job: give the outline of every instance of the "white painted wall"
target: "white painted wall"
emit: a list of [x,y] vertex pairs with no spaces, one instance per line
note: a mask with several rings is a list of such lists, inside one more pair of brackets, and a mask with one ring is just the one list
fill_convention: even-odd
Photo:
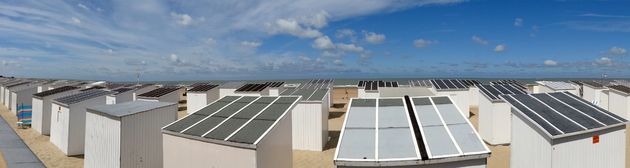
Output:
[[[626,131],[625,126],[621,126],[614,129],[610,128],[602,131],[593,132],[560,139],[555,139],[554,141],[552,156],[552,167],[588,168],[599,167],[613,168],[614,167],[625,167],[626,153]],[[592,136],[599,135],[599,143],[593,145]]]
[[479,105],[479,103],[480,99],[484,96],[480,97],[479,95],[481,95],[479,88],[475,86],[471,86],[469,89],[470,95],[469,94],[470,100],[469,99],[470,106],[474,106],[478,107]]
[[220,88],[219,91],[220,89],[219,94],[221,99],[222,98],[226,96],[230,96],[234,95],[234,93],[236,89],[224,88]]
[[55,111],[57,104],[53,102],[53,117],[51,121],[51,142],[59,148],[68,156],[79,155],[84,154],[85,132],[85,127],[86,123],[85,121],[86,107],[105,104],[105,96],[98,97],[83,101],[78,103],[72,104],[67,108],[62,107],[61,112],[56,112],[59,114],[55,116]]
[[87,168],[117,168],[121,167],[120,160],[121,162],[121,127],[120,118],[112,118],[90,112],[86,113],[86,123],[91,123],[86,125],[85,144],[84,167]]
[[152,85],[153,86],[148,86],[134,90],[132,96],[133,94],[133,101],[137,100],[137,95],[139,95],[153,90],[159,88],[158,86]]
[[121,145],[119,149],[121,154],[121,167],[163,167],[162,150],[162,137],[161,128],[176,120],[177,120],[177,104],[170,105],[172,106],[160,108],[123,117],[121,126],[122,130],[121,135]]
[[608,107],[609,105],[609,111],[620,116],[625,118],[628,119],[630,110],[628,110],[630,107],[630,100],[626,94],[617,91],[611,90],[609,93],[609,102]]
[[67,126],[69,123],[69,108],[61,106],[56,103],[52,103],[51,123],[50,138],[51,143],[61,150],[64,154],[68,154],[68,142],[67,144],[68,138],[69,130]]
[[257,145],[256,154],[256,168],[291,168],[293,159],[292,148],[292,112],[287,112],[283,117],[279,118],[279,120],[266,135],[263,135],[263,137]]
[[43,135],[50,135],[51,117],[51,113],[53,113],[52,108],[52,100],[58,98],[67,96],[78,93],[78,89],[59,93],[52,95],[47,96],[40,99],[38,98],[32,98],[33,103],[32,122],[32,127],[38,132]]
[[601,94],[600,92],[600,104],[598,106],[606,110],[609,110],[609,90],[603,90]]
[[457,105],[466,118],[470,118],[470,92],[467,90],[461,90],[457,91],[437,91],[437,95],[450,96],[453,103]]
[[256,167],[256,151],[252,149],[239,148],[218,144],[204,142],[166,134],[162,134],[163,140],[163,164],[164,168],[195,168],[200,167],[223,168],[252,168]]
[[478,119],[479,129],[479,133],[484,141],[492,145],[498,145],[509,144],[511,139],[511,106],[504,102],[491,102],[487,97],[482,94],[478,94],[479,100],[479,114]]
[[323,101],[319,102],[299,102],[292,111],[292,125],[293,149],[302,150],[319,151],[323,151],[328,139],[328,116],[329,112],[327,95]]
[[542,136],[537,130],[537,128],[534,128],[520,116],[518,114],[514,114],[512,118],[512,140],[510,145],[511,149],[510,154],[510,168],[550,168],[552,164],[552,154],[551,156],[552,147],[549,140]]
[[207,92],[200,92],[202,93],[196,92],[188,92],[187,95],[187,113],[190,114],[191,114],[206,106],[209,103],[208,100]]
[[12,104],[12,109],[11,111],[15,114],[17,114],[17,106],[20,105],[32,105],[32,102],[33,94],[37,93],[37,87],[30,87],[32,88],[23,89],[12,93],[12,97],[15,101],[16,102]]

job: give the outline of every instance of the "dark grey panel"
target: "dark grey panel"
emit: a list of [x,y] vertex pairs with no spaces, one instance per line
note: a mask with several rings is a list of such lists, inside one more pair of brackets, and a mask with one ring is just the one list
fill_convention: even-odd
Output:
[[322,89],[315,91],[315,93],[307,100],[312,101],[319,101],[323,100],[323,99],[326,95],[328,93],[328,89]]
[[403,101],[402,99],[379,99],[379,107],[390,106],[400,106],[402,108],[404,106]]
[[293,104],[296,100],[297,102],[298,97],[280,97],[279,99],[278,97],[278,101],[277,99],[274,104],[277,103],[284,103]]
[[352,103],[352,107],[375,107],[376,105],[376,100],[374,99],[353,99]]
[[522,88],[513,84],[508,84],[510,85],[500,85],[506,88],[516,94],[527,94],[524,90],[520,89]]
[[597,128],[600,127],[605,126],[598,123],[594,120],[569,107],[554,99],[548,95],[544,94],[533,94],[532,96],[538,99],[546,104],[553,109],[574,121],[585,127],[589,129]]
[[292,95],[301,96],[302,96],[302,100],[307,100],[313,93],[314,91],[315,93],[316,89],[303,89],[299,90],[292,94]]
[[274,121],[262,120],[252,120],[251,122],[246,125],[234,135],[227,141],[243,143],[252,144],[259,138],[273,125]]
[[442,83],[439,83],[435,80],[431,80],[432,85],[437,89],[440,90],[438,89],[443,89],[447,87]]
[[[589,103],[589,105],[584,104],[588,102],[580,98],[569,93],[568,94],[560,93],[548,93],[552,96],[579,110],[590,116],[607,125],[611,125],[616,124],[623,122],[627,121],[626,120],[616,115]],[[568,96],[574,96],[577,100],[574,99]]]
[[250,121],[248,119],[244,119],[230,118],[218,127],[204,137],[215,139],[222,140],[226,138],[248,121]]
[[530,95],[513,95],[513,99],[514,98],[526,105],[536,113],[541,116],[562,131],[562,132],[567,133],[575,132],[583,130],[582,128],[550,109],[544,106],[544,105],[530,97]]
[[458,89],[467,88],[467,87],[458,80],[448,80],[451,82],[455,85],[455,88],[460,88]]
[[498,92],[493,88],[489,85],[479,85],[480,89],[480,91],[484,93],[484,94],[488,96],[489,99],[493,100],[497,100],[499,99],[497,95],[498,95]]
[[175,132],[180,132],[194,124],[200,121],[207,116],[204,115],[192,114],[178,121],[163,129]]
[[220,109],[224,107],[233,101],[241,97],[229,96],[227,96],[223,98],[214,103],[211,104],[201,109],[194,113],[195,114],[202,115],[206,115],[206,116],[210,115],[214,113]]
[[255,119],[261,120],[265,120],[274,121],[278,119],[282,114],[284,114],[287,109],[290,108],[291,104],[287,103],[278,103],[276,102],[268,107],[265,111],[261,112]]
[[432,98],[434,104],[438,105],[439,104],[453,104],[449,98],[447,97],[431,97],[431,100]]
[[432,104],[429,98],[413,98],[414,105],[431,105],[432,107]]
[[237,112],[244,107],[259,97],[244,97],[240,99],[229,105],[213,115],[213,116],[224,117],[226,118],[232,115]]
[[448,89],[453,89],[457,88],[455,85],[448,80],[439,80],[442,82],[446,85]]
[[209,131],[218,125],[226,119],[225,117],[218,117],[212,116],[207,119],[192,127],[184,132],[182,133],[185,134],[197,136],[200,136]]
[[500,94],[514,94],[505,88],[503,87],[502,86],[502,85],[495,85],[494,87],[500,92],[502,93]]
[[551,135],[558,135],[562,133],[553,128],[553,126],[547,123],[541,118],[536,115],[536,113],[529,110],[524,106],[520,104],[514,99],[508,95],[505,95],[501,97],[508,102],[515,108],[522,112],[525,116],[525,117],[529,118],[535,122],[548,132]]
[[270,105],[271,102],[277,98],[274,97],[262,97],[239,112],[235,115],[234,114],[233,118],[248,119],[250,119],[260,112],[266,107]]
[[292,93],[297,89],[292,88],[288,88],[290,89],[287,89],[280,94],[281,95],[292,95]]

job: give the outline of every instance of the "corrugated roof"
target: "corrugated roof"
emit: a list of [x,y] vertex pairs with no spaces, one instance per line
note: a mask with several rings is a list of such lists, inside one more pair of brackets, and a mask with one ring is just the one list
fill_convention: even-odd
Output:
[[131,102],[127,102],[118,104],[106,105],[101,105],[93,107],[88,107],[89,112],[97,113],[115,117],[122,117],[152,110],[169,106],[175,106],[175,103],[164,102],[142,101],[133,101]]
[[228,82],[223,84],[219,87],[221,88],[230,89],[236,89],[241,87],[244,83],[245,82]]
[[55,99],[55,101],[60,103],[63,104],[68,105],[77,103],[94,98],[107,95],[110,94],[114,93],[112,92],[103,90],[93,89],[95,90],[90,90],[86,91],[76,94],[68,96]]
[[598,82],[594,81],[580,81],[580,83],[591,86],[597,88],[603,88],[604,86],[604,85]]
[[469,86],[465,84],[462,80],[456,79],[432,79],[431,82],[434,88],[439,91],[446,90],[465,90],[469,88]]
[[181,88],[169,87],[164,87],[162,88],[158,88],[153,90],[146,93],[144,93],[137,96],[144,97],[160,97],[176,91],[180,89]]
[[478,85],[482,94],[486,96],[489,100],[494,101],[499,101],[501,100],[499,96],[499,95],[518,94],[527,94],[527,92],[523,90],[518,85],[512,84],[496,84],[492,85]]
[[577,89],[570,83],[558,81],[538,81],[536,82],[542,85],[543,85],[555,90],[572,90]]
[[50,90],[49,90],[34,94],[34,96],[39,97],[44,97],[60,93],[65,92],[71,90],[79,89],[79,87],[71,86],[65,86],[57,88]]
[[607,86],[610,88],[614,90],[615,90],[628,94],[630,94],[630,87],[622,85],[613,85],[611,86]]
[[433,87],[433,85],[430,80],[411,80],[409,81],[410,85],[410,86],[415,87]]
[[625,119],[599,107],[568,92],[556,92],[552,93],[525,94],[517,95],[501,95],[502,99],[511,104],[513,108],[518,110],[512,112],[516,115],[527,118],[526,122],[531,121],[538,126],[552,138],[561,137],[566,134],[571,135],[582,132],[591,132],[605,128],[618,126],[627,123]]

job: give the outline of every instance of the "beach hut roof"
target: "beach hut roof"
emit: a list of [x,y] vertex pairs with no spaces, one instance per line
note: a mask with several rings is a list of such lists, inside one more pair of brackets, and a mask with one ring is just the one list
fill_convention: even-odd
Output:
[[57,88],[50,90],[49,90],[34,94],[35,97],[40,97],[40,98],[56,94],[64,92],[71,90],[77,89],[80,87],[70,86],[65,86]]
[[134,101],[132,102],[128,102],[117,104],[105,105],[101,105],[88,108],[88,112],[89,111],[113,117],[122,117],[139,113],[144,112],[151,110],[165,107],[175,105],[175,103],[164,102],[142,101]]
[[218,85],[208,84],[200,84],[202,85],[198,85],[188,90],[190,92],[205,92],[215,88],[219,86]]
[[160,97],[176,91],[180,89],[181,88],[175,87],[164,87],[162,88],[158,88],[153,90],[146,93],[144,93],[137,96],[144,97]]
[[492,101],[502,101],[502,99],[500,99],[499,95],[520,94],[527,94],[527,92],[523,90],[518,85],[512,84],[496,84],[494,85],[479,85],[480,90],[482,94]]
[[101,90],[97,89],[93,89],[93,90],[84,91],[80,93],[68,96],[55,99],[56,102],[66,105],[74,104],[77,103],[94,98],[114,93],[110,91]]

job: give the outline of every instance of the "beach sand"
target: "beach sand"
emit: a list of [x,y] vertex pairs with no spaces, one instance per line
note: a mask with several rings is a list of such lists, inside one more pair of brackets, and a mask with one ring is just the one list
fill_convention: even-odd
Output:
[[1,150],[0,152],[0,168],[6,168],[7,166],[6,161],[5,161]]

